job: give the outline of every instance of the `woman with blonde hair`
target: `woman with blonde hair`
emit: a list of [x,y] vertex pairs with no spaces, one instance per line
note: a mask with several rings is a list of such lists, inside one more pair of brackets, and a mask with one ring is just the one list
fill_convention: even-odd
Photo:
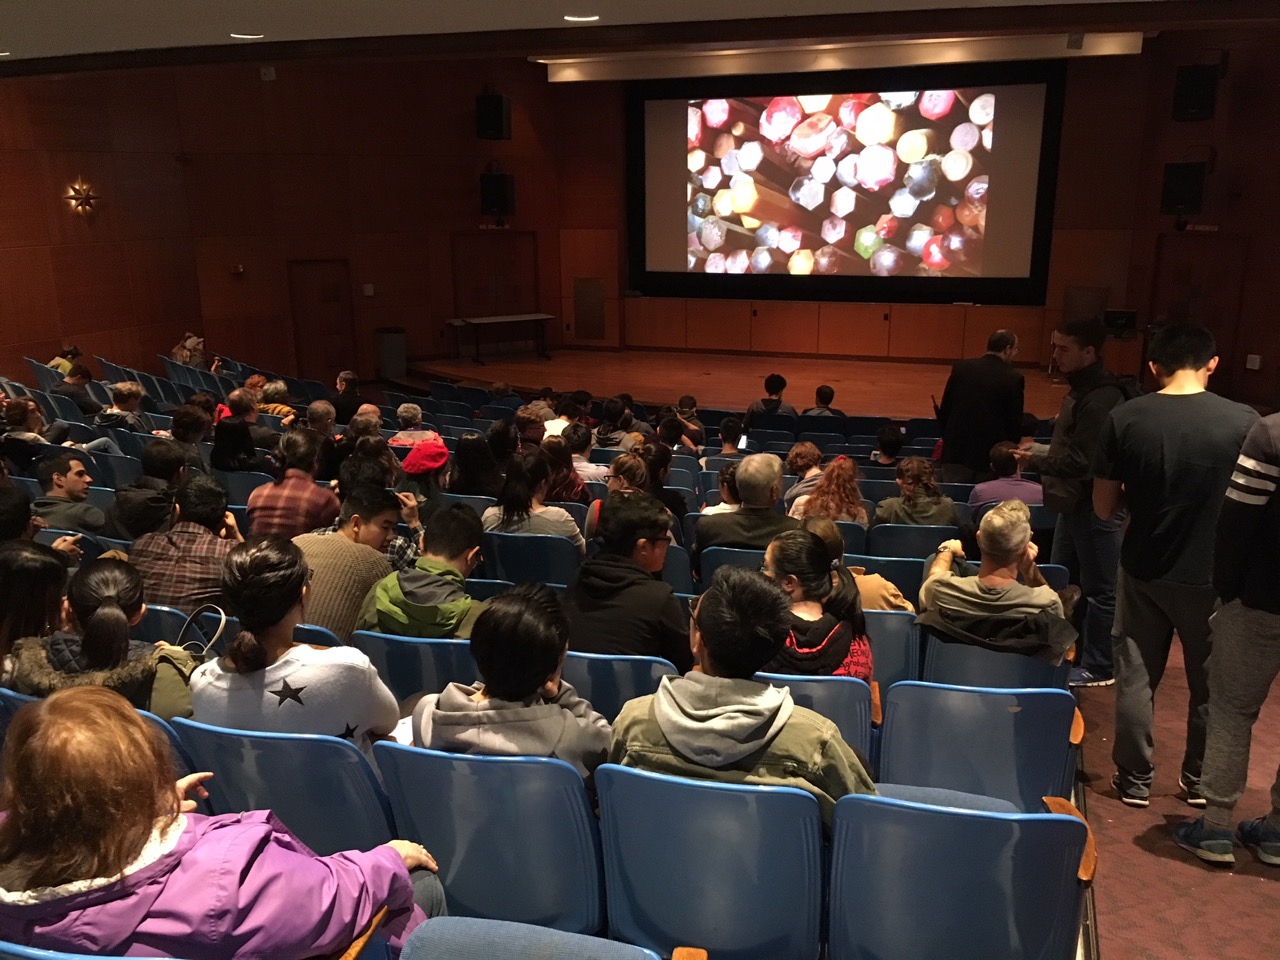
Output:
[[[605,480],[609,497],[648,491],[649,477],[647,465],[643,457],[638,452],[618,455],[610,462]],[[590,505],[586,522],[584,526],[584,535],[588,540],[594,537],[602,501],[596,499]]]
[[0,824],[0,939],[44,949],[108,955],[161,955],[200,960],[298,960],[342,951],[361,934],[384,904],[389,912],[379,931],[397,953],[405,938],[426,917],[414,898],[429,905],[433,916],[445,910],[432,856],[418,844],[395,840],[370,850],[316,857],[267,810],[210,817],[193,812],[211,773],[196,773],[175,781],[174,759],[166,737],[118,694],[103,687],[87,686],[63,690],[19,710],[8,729],[3,758],[3,820]]
[[910,457],[899,461],[896,480],[901,493],[899,497],[886,498],[878,503],[872,524],[955,525],[954,501],[940,492],[931,462],[919,457]]
[[809,493],[797,498],[789,511],[789,516],[798,519],[809,517],[824,517],[832,520],[852,522],[866,525],[868,521],[868,511],[858,485],[858,469],[855,461],[841,454],[829,464]]

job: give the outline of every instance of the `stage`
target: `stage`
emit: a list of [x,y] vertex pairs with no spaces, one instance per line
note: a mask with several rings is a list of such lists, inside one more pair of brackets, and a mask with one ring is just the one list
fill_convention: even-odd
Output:
[[[762,379],[773,371],[782,374],[789,383],[783,398],[801,411],[813,405],[814,388],[825,382],[835,390],[834,406],[849,415],[880,415],[900,419],[934,416],[930,396],[941,398],[950,364],[770,357],[645,350],[608,351],[556,349],[550,361],[527,354],[487,353],[483,367],[466,358],[428,360],[409,363],[410,379],[419,388],[428,380],[443,379],[488,387],[493,381],[507,381],[522,393],[550,385],[560,393],[583,388],[599,398],[627,391],[652,410],[687,393],[694,395],[701,407],[741,410],[763,395]],[[1019,368],[1026,378],[1025,408],[1042,419],[1055,416],[1068,386],[1053,382],[1040,368]]]

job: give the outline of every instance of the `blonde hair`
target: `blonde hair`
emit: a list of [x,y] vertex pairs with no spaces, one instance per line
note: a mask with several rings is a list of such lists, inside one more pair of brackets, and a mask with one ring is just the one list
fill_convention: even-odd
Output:
[[1028,506],[1020,500],[1006,500],[991,508],[982,518],[979,529],[980,543],[983,553],[993,560],[1005,564],[1017,561],[1031,540],[1030,513]]

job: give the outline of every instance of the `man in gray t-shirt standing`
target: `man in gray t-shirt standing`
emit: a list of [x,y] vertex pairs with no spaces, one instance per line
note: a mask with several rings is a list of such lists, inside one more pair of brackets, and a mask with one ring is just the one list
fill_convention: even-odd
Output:
[[1127,506],[1131,520],[1122,542],[1113,643],[1116,684],[1115,787],[1126,806],[1148,807],[1154,766],[1152,733],[1155,691],[1161,681],[1176,630],[1182,646],[1190,697],[1186,744],[1179,785],[1189,805],[1205,806],[1198,789],[1205,746],[1208,694],[1206,662],[1210,651],[1209,622],[1217,598],[1212,583],[1214,535],[1220,507],[1245,436],[1259,415],[1252,409],[1207,392],[1207,383],[1218,362],[1213,334],[1202,327],[1178,324],[1158,328],[1151,337],[1147,356],[1162,390],[1118,405],[1106,421],[1094,467],[1093,505],[1099,518],[1109,519]]

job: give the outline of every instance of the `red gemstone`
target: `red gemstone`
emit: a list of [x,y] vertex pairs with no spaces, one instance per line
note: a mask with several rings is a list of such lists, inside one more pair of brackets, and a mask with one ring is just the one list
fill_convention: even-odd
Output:
[[934,236],[924,243],[922,262],[932,270],[944,270],[952,265],[944,253],[942,236]]
[[879,100],[878,94],[854,94],[842,101],[838,109],[839,124],[850,131],[855,128],[858,117],[866,107]]
[[817,113],[809,117],[799,124],[790,135],[788,145],[793,152],[802,157],[812,159],[824,153],[835,122],[827,113]]
[[956,99],[955,91],[950,90],[932,90],[922,92],[918,105],[918,110],[924,118],[935,121],[942,118],[950,112]]
[[777,97],[772,100],[761,115],[759,126],[761,134],[771,141],[777,143],[787,138],[805,116],[798,100],[793,97]]
[[953,208],[945,204],[939,204],[934,210],[930,220],[930,224],[937,233],[942,233],[955,223],[955,212]]
[[890,214],[886,214],[881,216],[877,221],[875,228],[877,235],[884,239],[892,239],[897,233],[900,223],[897,217]]

